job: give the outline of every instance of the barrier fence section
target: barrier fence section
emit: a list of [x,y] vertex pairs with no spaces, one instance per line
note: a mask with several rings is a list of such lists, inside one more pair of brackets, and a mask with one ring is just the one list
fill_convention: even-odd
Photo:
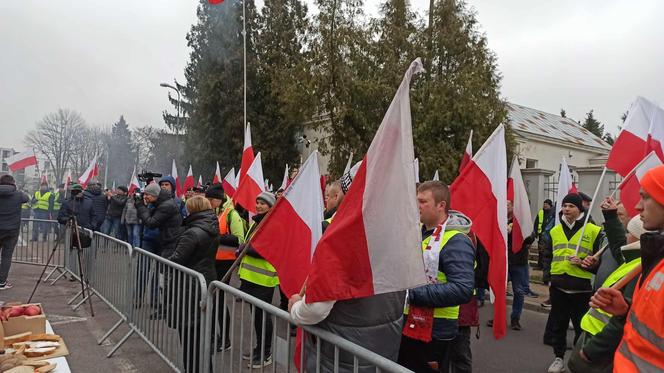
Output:
[[[252,369],[275,372],[298,372],[293,359],[299,352],[299,364],[304,372],[412,372],[402,366],[386,358],[325,330],[311,326],[302,327],[302,342],[298,347],[294,333],[294,325],[289,313],[219,281],[215,281],[210,284],[207,294],[204,343],[204,356],[211,356],[203,361],[203,372],[239,372]],[[260,325],[260,335],[253,335],[255,326]]]
[[[12,257],[12,261],[16,263],[29,264],[44,266],[48,263],[50,270],[44,280],[45,282],[58,271],[62,274],[65,272],[66,250],[62,240],[53,253],[54,246],[57,240],[64,238],[65,227],[61,225],[55,220],[33,219],[22,218],[19,236]],[[51,254],[53,255],[49,263],[48,261]]]

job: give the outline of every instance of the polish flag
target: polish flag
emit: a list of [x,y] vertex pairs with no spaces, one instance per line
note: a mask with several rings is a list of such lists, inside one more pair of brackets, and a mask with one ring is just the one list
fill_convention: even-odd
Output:
[[281,189],[285,191],[286,189],[289,184],[289,168],[287,163],[286,165],[284,174],[280,188]]
[[19,170],[23,169],[27,167],[37,165],[37,159],[35,155],[34,150],[28,150],[14,155],[5,159],[10,171],[15,172]]
[[223,3],[224,0],[208,0],[209,4],[216,5]]
[[254,155],[251,138],[250,124],[248,122],[245,130],[243,151],[242,155],[241,164],[238,183],[241,183],[248,171],[254,160]]
[[436,170],[433,176],[432,180],[435,181],[439,181],[439,172],[440,171]]
[[322,234],[323,208],[323,199],[318,191],[320,174],[317,155],[315,151],[307,159],[289,188],[273,207],[256,231],[250,242],[251,246],[273,265],[278,274],[281,290],[288,296],[299,293],[309,272],[314,251]]
[[451,197],[451,207],[467,215],[473,221],[473,231],[486,248],[490,258],[488,277],[488,281],[494,296],[494,317],[493,332],[496,339],[504,337],[506,329],[506,296],[507,264],[507,173],[506,148],[504,134],[504,126],[500,124],[462,171],[450,187]]
[[199,187],[199,188],[203,186],[202,175],[199,175],[198,181],[197,183],[197,187]]
[[[636,101],[632,104],[630,108],[622,129],[613,145],[609,155],[606,167],[615,171],[622,176],[626,176],[643,158],[647,153],[649,133],[650,133],[652,120],[655,112],[663,110],[656,105],[643,97],[637,97]],[[657,146],[656,141],[661,144],[662,140],[655,140],[651,140],[651,146]],[[659,125],[664,126],[664,122]],[[662,138],[657,135],[658,139]]]
[[418,206],[415,197],[414,156],[409,91],[411,76],[424,70],[419,58],[411,63],[348,191],[335,216],[334,224],[330,225],[316,247],[307,283],[306,303],[359,298],[417,287],[426,283],[422,256]]
[[181,197],[184,193],[182,189],[177,170],[176,164],[174,158],[172,162],[172,167],[171,176],[174,178],[175,182],[175,190],[177,197]]
[[516,156],[513,159],[507,186],[507,199],[512,202],[513,207],[512,238],[512,252],[516,253],[520,251],[526,238],[532,235],[533,230],[532,219],[528,197],[525,186]]
[[97,176],[98,172],[97,159],[96,155],[91,162],[88,167],[84,172],[78,179],[78,183],[85,189],[90,181],[91,181],[93,177]]
[[229,170],[229,171],[224,178],[221,183],[224,191],[230,198],[233,198],[237,188],[237,181],[236,179],[234,167]]
[[620,191],[620,199],[630,217],[638,215],[638,211],[634,209],[640,198],[640,181],[647,171],[663,164],[658,155],[653,150],[640,162],[636,166],[623,180],[618,187]]
[[72,182],[72,176],[71,171],[72,170],[68,169],[65,179],[64,186],[65,191],[67,191]]
[[216,163],[216,167],[215,174],[213,178],[212,185],[221,183],[221,177],[219,165],[218,160]]
[[652,111],[651,120],[649,128],[649,132],[647,142],[647,148],[646,152],[654,151],[658,155],[660,159],[664,160],[664,153],[662,148],[662,144],[664,144],[664,109],[658,106],[654,105],[655,106]]
[[195,183],[191,164],[188,170],[188,171],[188,172],[181,190],[183,194],[187,191],[195,187]]
[[136,172],[136,168],[134,167],[128,189],[128,194],[133,194],[136,190],[140,188],[140,184],[137,178]]
[[415,158],[413,162],[414,171],[415,179],[415,183],[420,183],[419,172],[419,159],[417,158]]
[[246,177],[241,179],[233,198],[236,204],[239,204],[251,213],[256,214],[256,210],[255,206],[256,202],[256,198],[260,193],[265,191],[263,173],[261,159],[261,153],[259,152],[255,157],[248,170],[247,171]]
[[472,145],[472,140],[473,130],[471,130],[470,133],[467,145],[461,160],[459,168],[459,174],[464,169],[473,156]]
[[565,157],[563,157],[560,165],[559,178],[556,201],[556,213],[555,217],[556,221],[556,225],[561,224],[560,219],[558,219],[559,214],[562,209],[562,201],[564,197],[571,193],[577,193],[576,187],[574,184],[571,173]]

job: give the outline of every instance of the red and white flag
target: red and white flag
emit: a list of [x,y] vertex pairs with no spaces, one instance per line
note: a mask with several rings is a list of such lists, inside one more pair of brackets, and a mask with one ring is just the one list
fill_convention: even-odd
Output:
[[560,165],[558,186],[556,200],[556,212],[555,217],[556,221],[555,225],[561,224],[559,217],[558,219],[559,214],[562,209],[562,201],[564,197],[571,193],[578,193],[575,185],[568,165],[565,157],[563,157]]
[[276,203],[255,233],[251,240],[251,246],[257,250],[265,259],[273,265],[278,274],[281,290],[288,296],[299,293],[309,272],[312,256],[322,234],[323,208],[323,199],[318,191],[320,174],[317,156],[315,152],[310,155],[301,168],[299,173],[283,196]]
[[470,133],[467,145],[461,160],[459,168],[459,174],[463,170],[468,163],[469,163],[473,156],[472,144],[472,140],[473,130],[471,130]]
[[287,163],[286,165],[282,181],[280,188],[281,189],[285,191],[289,184],[289,168]]
[[27,167],[37,165],[37,159],[35,155],[34,150],[28,150],[14,155],[5,159],[10,171],[15,172],[19,170],[24,169]]
[[215,174],[212,181],[212,184],[217,184],[221,183],[221,177],[219,165],[218,160],[216,163],[216,167]]
[[506,299],[507,261],[507,171],[505,135],[504,126],[500,124],[462,171],[450,187],[451,195],[451,207],[467,215],[472,221],[472,230],[485,247],[490,257],[488,281],[494,296],[494,322],[493,327],[494,337],[498,339],[505,335],[506,325]]
[[190,164],[187,175],[184,181],[182,188],[182,192],[183,194],[187,191],[194,188],[195,184],[192,168]]
[[[615,141],[609,154],[606,167],[615,171],[622,176],[626,176],[645,156],[647,153],[649,135],[653,121],[654,112],[663,110],[656,105],[643,97],[637,97],[636,101],[632,104],[629,110],[622,129]],[[659,139],[652,139],[649,144],[653,147],[657,146],[656,141],[660,144],[659,149],[663,141],[659,135],[659,131],[655,130]],[[659,125],[664,127],[664,122]]]
[[250,125],[248,122],[245,129],[244,142],[241,162],[240,171],[238,178],[238,183],[241,183],[247,173],[255,158],[252,145],[251,136]]
[[412,75],[424,71],[419,58],[411,63],[392,101],[353,181],[335,216],[334,223],[330,225],[316,247],[307,283],[306,303],[333,300],[353,299],[417,287],[426,283],[422,254],[418,207],[415,199],[414,154],[409,93]]
[[172,167],[171,176],[174,178],[175,182],[175,192],[178,197],[181,197],[184,193],[181,186],[177,170],[176,164],[174,158],[172,162]]
[[216,5],[223,3],[224,0],[208,0],[209,4]]
[[90,181],[96,176],[98,175],[98,172],[97,157],[95,156],[88,167],[84,172],[78,179],[78,183],[85,189]]
[[198,181],[197,183],[197,187],[201,188],[203,186],[203,182],[202,175],[199,175]]
[[647,171],[663,164],[663,163],[657,154],[653,150],[640,162],[636,166],[623,180],[618,186],[620,193],[620,199],[630,217],[638,215],[638,212],[635,207],[640,198],[640,181]]
[[226,175],[222,181],[222,187],[225,193],[231,198],[233,198],[237,188],[237,181],[235,173],[234,166]]
[[256,215],[256,198],[260,193],[265,191],[265,187],[261,159],[261,154],[260,152],[255,156],[254,160],[247,171],[246,178],[241,179],[233,198],[235,203],[240,205],[250,212]]
[[533,229],[530,206],[526,189],[516,155],[513,159],[507,186],[507,199],[512,202],[513,210],[512,233],[512,252],[516,253],[521,250],[523,243],[527,237],[531,236]]
[[658,106],[653,104],[654,107],[651,113],[651,119],[648,136],[646,153],[653,151],[658,155],[660,159],[664,160],[664,153],[662,148],[662,144],[664,144],[664,109]]
[[65,191],[67,191],[72,182],[72,176],[71,171],[69,168],[65,177],[64,187]]
[[128,189],[128,194],[133,194],[136,190],[140,188],[140,184],[137,178],[136,172],[136,168],[134,167],[130,181]]

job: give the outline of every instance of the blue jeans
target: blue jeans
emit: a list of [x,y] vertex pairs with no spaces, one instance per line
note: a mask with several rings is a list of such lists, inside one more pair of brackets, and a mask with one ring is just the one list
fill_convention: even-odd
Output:
[[[153,270],[152,276],[150,276],[150,262],[145,256],[140,256],[137,262],[136,282],[137,286],[135,303],[141,304],[146,290],[151,288],[149,302],[150,306],[155,307],[159,304],[159,291],[158,274],[155,267]],[[157,242],[150,240],[144,240],[142,243],[142,249],[153,254],[158,255],[157,251],[159,251],[159,245]]]
[[121,226],[121,219],[119,218],[115,218],[108,216],[107,216],[104,221],[101,227],[101,232],[112,237],[116,237],[117,239],[118,232]]
[[509,265],[508,272],[511,279],[514,296],[513,299],[511,319],[519,319],[522,312],[524,301],[524,297],[527,292],[528,286],[528,269],[527,265]]
[[133,246],[131,247],[141,247],[141,225],[139,224],[126,224],[127,238],[126,242],[127,242]]

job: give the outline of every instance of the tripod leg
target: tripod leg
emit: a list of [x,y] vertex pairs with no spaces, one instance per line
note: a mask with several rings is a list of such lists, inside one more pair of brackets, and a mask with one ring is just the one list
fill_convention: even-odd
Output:
[[27,302],[28,303],[30,303],[48,267],[57,250],[60,241],[56,239],[56,241],[53,248],[43,269],[39,277]]
[[[83,269],[81,255],[82,247],[80,239],[80,233],[77,224],[75,224],[75,231],[77,242],[79,249],[77,252],[77,256],[79,267],[80,280],[82,291],[81,291],[84,301],[86,297],[86,287],[88,287],[87,281],[84,275],[84,271]],[[91,294],[89,288],[87,298],[89,303],[91,316],[94,317],[94,312],[92,304]]]

